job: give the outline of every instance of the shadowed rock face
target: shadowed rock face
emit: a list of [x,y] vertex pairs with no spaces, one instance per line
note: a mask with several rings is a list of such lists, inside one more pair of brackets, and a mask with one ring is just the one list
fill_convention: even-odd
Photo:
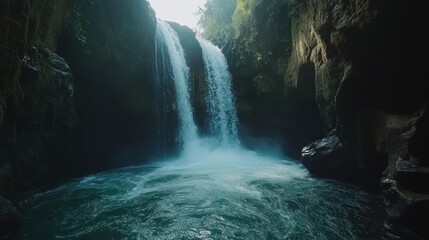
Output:
[[153,75],[154,59],[155,17],[153,11],[146,1],[129,0],[125,1],[107,0],[109,1],[75,1],[71,23],[63,31],[58,40],[58,51],[68,62],[76,80],[75,103],[79,121],[75,132],[76,148],[80,150],[75,156],[76,160],[71,168],[71,175],[78,171],[82,173],[103,169],[135,164],[153,157],[155,153],[156,119],[154,73]]
[[[427,129],[426,106],[428,96],[424,92],[428,90],[422,81],[427,73],[422,72],[421,62],[413,54],[420,51],[419,29],[423,29],[421,18],[422,5],[397,1],[390,2],[382,1],[333,1],[321,2],[309,1],[306,11],[296,21],[298,29],[303,29],[301,33],[294,36],[295,51],[291,54],[295,63],[303,62],[296,67],[288,66],[295,69],[309,61],[315,63],[316,73],[316,94],[320,112],[328,129],[335,128],[337,136],[341,144],[341,159],[338,163],[338,151],[324,151],[319,144],[311,144],[303,149],[303,161],[308,170],[318,176],[338,179],[370,186],[377,186],[382,178],[384,187],[396,193],[397,198],[387,197],[390,209],[401,209],[395,228],[404,227],[427,237],[427,232],[417,224],[419,217],[414,205],[424,206],[420,201],[427,199],[429,179],[425,165],[427,161],[422,147],[424,143],[422,137]],[[321,142],[330,140],[335,139],[330,132]],[[416,223],[403,225],[407,220]],[[311,157],[307,152],[316,152]],[[418,42],[409,43],[410,38]],[[406,59],[404,63],[397,59]],[[319,168],[324,163],[329,165]],[[341,175],[349,176],[344,179]]]
[[0,195],[4,194],[10,196],[17,190],[25,189],[28,182],[41,182],[41,176],[47,173],[47,167],[51,163],[67,162],[66,157],[59,160],[53,161],[59,151],[65,150],[68,141],[69,133],[75,122],[74,108],[72,100],[73,84],[72,76],[67,63],[60,57],[48,49],[54,49],[56,44],[56,38],[60,31],[62,25],[67,21],[68,7],[66,1],[60,1],[50,2],[46,4],[42,1],[0,1],[0,29],[0,85]]
[[55,178],[60,176],[58,171],[70,160],[69,156],[73,145],[71,141],[72,130],[76,124],[76,115],[72,98],[74,93],[73,80],[69,67],[63,58],[43,46],[33,46],[26,50],[20,63],[19,92],[23,95],[17,96],[9,95],[6,106],[1,132],[0,160],[0,237],[17,232],[21,222],[18,212],[12,204],[1,196],[4,194],[13,199],[16,193],[27,189],[32,185],[41,183],[48,178]]
[[11,237],[18,231],[20,226],[22,222],[21,218],[17,210],[12,203],[11,203],[6,199],[0,196],[0,237],[4,238]]
[[31,46],[23,55],[21,63],[18,92],[23,95],[15,96],[11,92],[6,102],[6,110],[1,137],[2,141],[0,148],[1,156],[0,175],[2,180],[0,184],[0,194],[12,195],[16,190],[24,190],[30,183],[37,184],[42,183],[46,176],[59,177],[58,172],[52,170],[61,168],[70,160],[69,156],[72,150],[71,136],[77,120],[73,100],[74,91],[73,78],[69,67],[63,58],[43,46]]

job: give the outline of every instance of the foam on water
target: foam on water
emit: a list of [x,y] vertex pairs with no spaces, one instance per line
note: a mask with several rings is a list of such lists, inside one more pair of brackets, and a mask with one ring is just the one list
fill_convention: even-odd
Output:
[[214,149],[204,141],[189,154],[185,154],[177,159],[163,161],[143,166],[122,169],[90,176],[69,183],[49,191],[32,194],[20,205],[27,220],[18,239],[67,239],[138,239],[344,239],[388,239],[383,230],[383,206],[380,198],[349,186],[310,178],[306,170],[291,160],[273,158],[238,148]]

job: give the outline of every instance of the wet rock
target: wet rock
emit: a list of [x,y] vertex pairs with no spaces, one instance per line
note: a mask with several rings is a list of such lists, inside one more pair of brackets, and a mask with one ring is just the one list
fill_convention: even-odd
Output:
[[44,49],[44,51],[48,54],[50,61],[50,65],[52,68],[53,74],[52,78],[53,78],[56,89],[61,92],[66,94],[69,98],[73,97],[74,91],[74,87],[72,82],[73,78],[69,65],[67,63],[62,57],[48,49]]
[[6,239],[9,237],[13,236],[19,229],[22,223],[22,221],[20,215],[14,205],[6,199],[1,196],[0,197],[0,239]]
[[345,177],[343,174],[344,172],[342,168],[343,166],[343,151],[342,144],[335,131],[331,131],[328,136],[320,140],[318,140],[308,145],[302,149],[302,162],[304,166],[308,169],[310,173],[320,177],[325,177],[337,179],[341,179]]

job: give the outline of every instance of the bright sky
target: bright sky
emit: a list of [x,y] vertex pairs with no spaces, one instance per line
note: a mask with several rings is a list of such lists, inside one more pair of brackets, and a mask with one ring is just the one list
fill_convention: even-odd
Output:
[[182,25],[186,25],[193,29],[196,29],[199,18],[196,14],[200,6],[202,9],[204,5],[207,0],[148,0],[153,9],[155,10],[157,18],[170,21],[176,22]]

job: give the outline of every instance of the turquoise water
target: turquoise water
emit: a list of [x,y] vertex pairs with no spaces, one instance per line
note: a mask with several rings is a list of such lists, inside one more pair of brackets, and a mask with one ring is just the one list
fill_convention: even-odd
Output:
[[25,220],[24,228],[19,235],[18,239],[201,239],[388,239],[383,227],[384,213],[383,203],[379,196],[369,194],[357,188],[337,183],[311,178],[302,166],[290,160],[262,156],[250,151],[235,149],[200,150],[184,155],[179,159],[159,162],[142,166],[122,169],[98,174],[75,180],[51,190],[32,193],[20,204]]

